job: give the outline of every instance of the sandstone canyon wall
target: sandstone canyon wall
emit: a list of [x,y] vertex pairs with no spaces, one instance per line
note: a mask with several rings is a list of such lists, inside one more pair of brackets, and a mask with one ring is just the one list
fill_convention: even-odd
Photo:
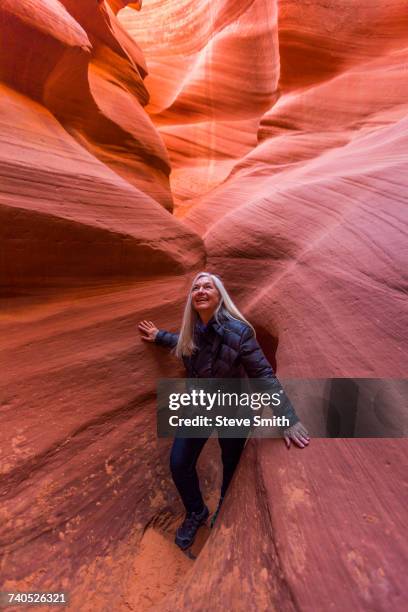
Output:
[[[182,373],[177,362],[160,349],[141,343],[135,327],[139,319],[153,319],[158,326],[177,330],[189,277],[205,265],[223,276],[237,303],[258,329],[259,337],[282,377],[353,377],[404,378],[406,370],[407,266],[406,214],[408,129],[407,114],[407,15],[403,0],[381,1],[197,0],[128,2],[83,0],[0,0],[1,55],[0,60],[0,183],[2,315],[0,574],[4,589],[70,591],[72,610],[249,610],[370,610],[403,609],[407,548],[403,536],[406,519],[405,440],[313,440],[308,450],[286,449],[280,440],[249,442],[217,525],[196,562],[180,557],[166,538],[183,511],[167,472],[168,441],[155,439],[155,379]],[[205,494],[216,503],[219,474],[217,448],[210,445],[200,460]]]

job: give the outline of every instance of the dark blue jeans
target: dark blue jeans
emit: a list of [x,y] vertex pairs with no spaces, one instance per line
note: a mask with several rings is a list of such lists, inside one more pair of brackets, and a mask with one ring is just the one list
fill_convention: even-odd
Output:
[[[202,510],[204,503],[200,489],[198,477],[196,469],[196,464],[200,454],[209,437],[204,438],[175,438],[171,451],[170,458],[170,467],[173,479],[184,504],[187,513],[194,512],[199,512]],[[218,438],[221,449],[223,468],[223,478],[221,490],[221,496],[224,496],[226,492],[238,463],[247,438]]]

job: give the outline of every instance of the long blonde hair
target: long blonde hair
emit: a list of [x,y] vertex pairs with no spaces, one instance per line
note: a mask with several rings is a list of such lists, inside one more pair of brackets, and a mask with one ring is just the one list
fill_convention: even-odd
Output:
[[196,322],[199,320],[199,316],[193,306],[192,299],[192,290],[198,279],[204,276],[208,277],[212,280],[220,295],[220,301],[213,315],[217,322],[220,323],[221,315],[228,319],[232,319],[239,320],[247,324],[253,331],[255,336],[255,331],[253,327],[242,314],[231,299],[222,281],[219,276],[206,272],[199,272],[193,280],[185,306],[178,342],[174,352],[176,356],[180,358],[191,355],[196,348],[194,341],[194,330]]

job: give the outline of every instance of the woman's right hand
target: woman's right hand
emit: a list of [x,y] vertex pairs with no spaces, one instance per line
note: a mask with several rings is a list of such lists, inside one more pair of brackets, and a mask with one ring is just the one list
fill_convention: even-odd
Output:
[[139,322],[138,327],[142,335],[142,340],[149,342],[154,342],[158,332],[159,331],[152,321],[148,321],[144,320],[144,321]]

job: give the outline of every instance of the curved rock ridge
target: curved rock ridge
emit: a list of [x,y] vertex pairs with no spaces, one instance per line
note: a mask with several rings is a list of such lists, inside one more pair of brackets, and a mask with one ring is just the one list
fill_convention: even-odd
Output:
[[294,0],[279,0],[279,41],[280,63],[280,86],[286,91],[313,85],[320,81],[324,81],[358,64],[363,64],[379,56],[386,55],[391,51],[405,46],[408,17],[404,0],[371,2],[364,0],[357,2],[353,0],[336,0],[328,2],[309,1],[301,4]]
[[142,0],[138,0],[137,2],[134,2],[126,0],[108,0],[108,3],[112,9],[115,13],[116,14],[121,10],[127,6],[138,11],[140,11],[142,7]]
[[[338,74],[331,73],[325,80],[317,73],[315,85],[304,86],[300,72],[298,87],[293,83],[285,90],[285,80],[278,100],[259,121],[258,144],[239,161],[225,180],[213,190],[185,203],[184,223],[204,236],[211,268],[221,272],[250,316],[279,341],[278,366],[287,376],[359,376],[404,377],[406,372],[404,341],[406,326],[407,259],[405,246],[406,222],[404,193],[407,189],[407,82],[405,76],[408,57],[405,42],[398,28],[392,41],[389,21],[384,19],[384,29],[374,34],[383,41],[375,47],[366,43],[373,55],[370,60],[363,54],[348,60],[349,68]],[[282,9],[278,27],[283,28],[288,16]],[[395,2],[391,11],[394,15],[401,3]],[[235,276],[237,264],[240,270],[239,279]]]
[[182,203],[210,190],[226,177],[235,163],[255,145],[259,116],[268,109],[276,98],[279,73],[279,57],[277,33],[277,4],[268,0],[253,0],[249,2],[229,0],[213,3],[181,0],[171,3],[145,1],[141,14],[127,7],[118,16],[123,25],[141,46],[149,66],[149,75],[145,81],[151,95],[147,110],[164,138],[172,163],[172,190],[176,203],[181,205],[176,215],[183,215]]
[[212,536],[188,575],[188,579],[161,605],[160,610],[222,610],[226,601],[231,609],[241,612],[250,609],[263,611],[272,610],[290,612],[297,610],[343,610],[350,606],[355,610],[401,608],[407,593],[402,569],[406,567],[406,546],[400,536],[406,514],[403,497],[396,492],[405,479],[400,442],[388,440],[316,440],[306,453],[288,452],[280,441],[253,440],[245,446],[244,455]]
[[200,238],[173,219],[163,208],[172,209],[172,199],[168,184],[169,162],[163,142],[143,108],[149,97],[142,78],[146,73],[146,67],[139,48],[119,24],[108,5],[88,1],[80,4],[69,0],[33,3],[25,0],[17,5],[6,1],[0,4],[2,41],[8,52],[1,57],[3,79],[0,122],[2,135],[0,162],[2,181],[0,214],[3,220],[1,233],[8,255],[1,260],[2,285],[6,287],[65,284],[75,285],[76,278],[92,282],[98,278],[149,276],[194,268],[205,260]]
[[[44,0],[39,3],[34,0],[22,0],[17,3],[12,0],[2,0],[0,4],[0,9],[3,13],[2,18],[2,28],[13,25],[17,26],[18,21],[30,28],[56,39],[65,45],[74,47],[77,46],[88,50],[92,48],[86,32],[65,8],[63,4],[58,0]],[[4,29],[2,29],[2,34],[4,37]]]

